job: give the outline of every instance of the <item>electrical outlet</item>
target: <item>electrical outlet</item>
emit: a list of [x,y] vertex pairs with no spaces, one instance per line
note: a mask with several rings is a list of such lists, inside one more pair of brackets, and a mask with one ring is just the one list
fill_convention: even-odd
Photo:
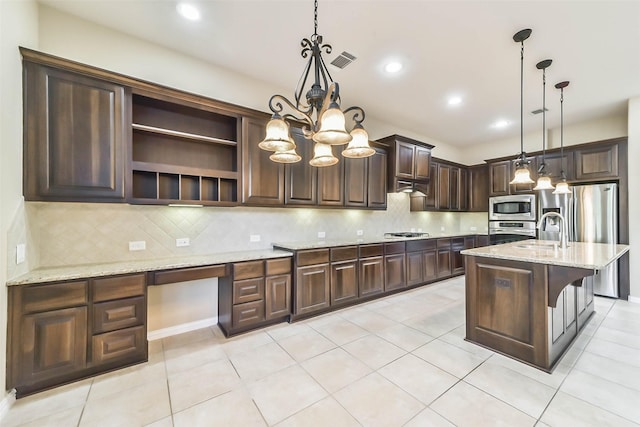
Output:
[[441,227],[441,231],[444,232],[445,231],[445,227]]
[[176,239],[176,247],[183,247],[190,246],[190,240],[187,236],[186,238],[180,238]]
[[250,235],[250,242],[260,242],[261,240],[261,236],[259,235]]
[[26,256],[26,245],[24,244],[18,244],[16,247],[16,264],[20,264],[24,262],[25,262]]
[[319,231],[317,235],[318,235],[318,238],[325,238],[326,234],[324,231]]
[[477,231],[477,227],[473,226],[471,226],[470,229],[470,231]]
[[130,241],[129,244],[129,251],[135,251],[146,250],[146,242],[144,241]]
[[363,236],[364,233],[363,230],[357,230],[356,232],[357,236]]

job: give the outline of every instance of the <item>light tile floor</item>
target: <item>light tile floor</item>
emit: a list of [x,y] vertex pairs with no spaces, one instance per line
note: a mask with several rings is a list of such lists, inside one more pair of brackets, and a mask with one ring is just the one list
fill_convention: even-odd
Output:
[[150,362],[17,400],[1,425],[10,426],[244,426],[387,426],[640,426],[640,305],[597,297],[596,313],[551,375],[464,341],[464,278],[457,278],[293,324],[282,324],[227,340],[216,326],[150,343]]

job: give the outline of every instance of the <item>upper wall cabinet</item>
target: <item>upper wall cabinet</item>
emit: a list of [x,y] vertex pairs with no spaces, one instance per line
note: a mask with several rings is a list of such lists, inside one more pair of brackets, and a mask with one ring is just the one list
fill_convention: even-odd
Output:
[[[489,196],[500,196],[512,194],[527,193],[532,192],[536,183],[528,184],[510,184],[516,169],[515,160],[512,159],[493,162],[489,163]],[[537,159],[534,155],[526,158],[530,161],[529,168],[531,177],[534,182],[537,178]]]
[[24,86],[24,195],[26,200],[122,202],[125,197],[124,173],[125,167],[125,143],[128,133],[126,113],[126,89],[122,86],[77,73],[51,67],[35,62],[39,57],[23,50]]
[[388,161],[388,183],[390,192],[400,191],[402,187],[407,185],[411,186],[415,182],[425,182],[429,180],[430,176],[430,172],[431,150],[433,146],[422,142],[398,135],[392,135],[376,141],[381,145],[388,147],[389,156]]
[[166,204],[177,203],[215,205],[232,205],[238,202],[237,192],[239,179],[238,164],[238,137],[241,131],[241,120],[239,116],[229,113],[223,113],[207,103],[181,99],[165,92],[134,91],[132,98],[131,182],[130,201],[134,203]]
[[585,147],[575,151],[575,180],[586,180],[614,178],[618,176],[618,144],[602,144],[604,145],[593,147]]

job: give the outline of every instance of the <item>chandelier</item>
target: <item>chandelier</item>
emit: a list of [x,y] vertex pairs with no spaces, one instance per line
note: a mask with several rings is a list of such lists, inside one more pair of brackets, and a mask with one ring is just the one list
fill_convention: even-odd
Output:
[[[314,142],[314,157],[308,162],[313,166],[319,167],[335,165],[339,160],[333,155],[332,146],[349,145],[341,153],[343,157],[357,158],[368,157],[376,153],[369,145],[369,137],[362,125],[365,117],[364,109],[354,106],[341,111],[340,102],[339,84],[333,80],[321,55],[322,51],[330,55],[332,48],[330,44],[323,44],[323,37],[317,34],[318,20],[318,1],[314,0],[314,34],[309,38],[303,38],[301,42],[301,56],[308,60],[295,92],[295,104],[280,94],[272,95],[269,101],[269,107],[273,114],[266,127],[266,138],[258,144],[261,149],[275,152],[268,158],[277,163],[294,163],[300,161],[301,157],[296,151],[296,145],[291,135],[287,119],[305,123],[302,129],[305,138]],[[345,115],[351,114],[354,125],[351,131],[347,133]],[[307,83],[313,71],[313,81],[305,94]],[[292,111],[283,114],[286,104]]]

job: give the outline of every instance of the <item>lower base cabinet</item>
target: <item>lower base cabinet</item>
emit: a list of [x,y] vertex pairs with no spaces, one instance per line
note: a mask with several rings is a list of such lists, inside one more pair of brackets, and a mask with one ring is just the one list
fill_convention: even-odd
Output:
[[15,388],[19,397],[106,371],[146,361],[148,356],[148,345],[146,337],[146,274],[134,274],[46,284],[10,286],[8,290],[9,295],[7,389]]
[[225,335],[229,336],[280,321],[286,320],[291,313],[291,259],[287,258],[251,261],[230,264],[231,273],[218,279],[218,323]]

